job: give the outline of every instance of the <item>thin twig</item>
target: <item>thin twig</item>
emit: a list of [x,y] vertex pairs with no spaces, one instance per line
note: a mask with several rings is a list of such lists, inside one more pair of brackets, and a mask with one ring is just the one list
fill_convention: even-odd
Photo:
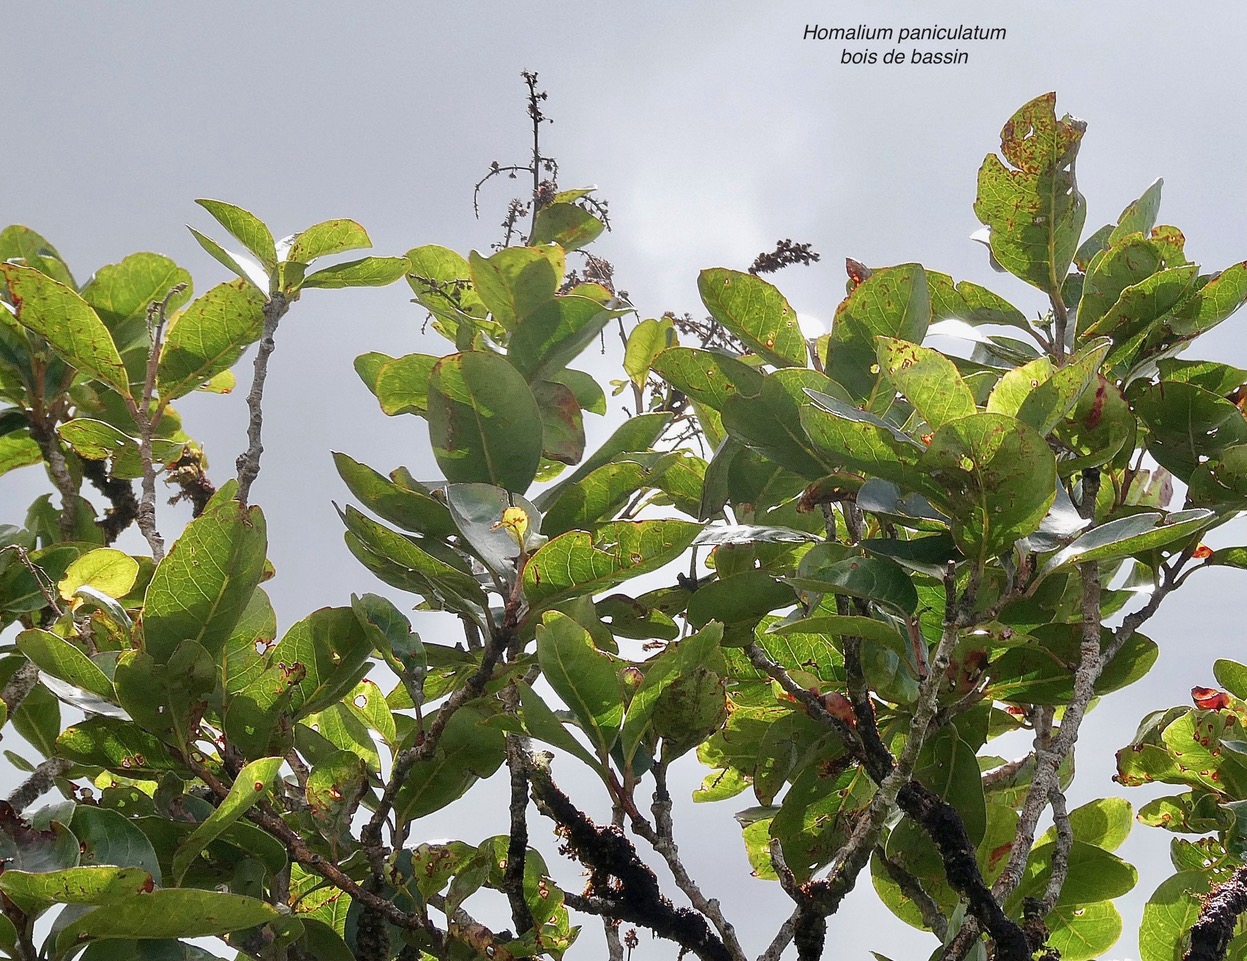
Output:
[[922,887],[920,881],[899,863],[888,858],[882,846],[877,845],[873,853],[889,878],[900,888],[902,894],[912,902],[918,910],[928,928],[941,940],[946,938],[948,922],[936,901]]
[[255,361],[252,385],[247,400],[249,417],[247,450],[239,456],[236,463],[239,488],[237,498],[242,505],[247,505],[251,487],[259,473],[261,456],[263,452],[262,435],[263,413],[262,409],[263,393],[270,358],[275,348],[275,335],[280,321],[289,308],[290,302],[282,292],[275,292],[263,307],[263,327]]
[[1058,785],[1054,784],[1050,792],[1050,799],[1056,832],[1056,843],[1051,860],[1052,866],[1051,874],[1042,899],[1042,914],[1046,915],[1056,904],[1068,875],[1070,854],[1074,838],[1065,796]]
[[155,479],[152,446],[154,430],[161,413],[152,409],[157,373],[168,310],[173,298],[186,291],[186,284],[177,284],[170,289],[163,300],[149,304],[147,318],[150,340],[142,394],[137,404],[127,397],[131,412],[139,429],[139,448],[142,477],[142,492],[136,516],[137,523],[152,552],[153,560],[158,563],[164,556],[164,542],[158,530],[156,516]]
[[634,833],[645,839],[665,861],[677,885],[695,909],[705,916],[715,927],[734,961],[744,961],[746,955],[738,940],[734,927],[723,915],[719,901],[705,896],[682,862],[673,836],[672,801],[666,782],[666,762],[655,762],[651,772],[656,779],[651,810],[655,818],[654,826],[638,815],[632,818],[631,827]]

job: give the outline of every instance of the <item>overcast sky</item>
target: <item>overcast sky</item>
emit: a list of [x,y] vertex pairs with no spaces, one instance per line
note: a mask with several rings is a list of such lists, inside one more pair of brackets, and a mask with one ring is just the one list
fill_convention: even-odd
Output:
[[[517,184],[501,181],[484,188],[481,220],[472,216],[472,187],[492,161],[523,162],[527,135],[520,70],[536,70],[549,97],[545,146],[561,163],[561,186],[599,185],[615,229],[598,244],[643,315],[700,310],[696,271],[716,264],[741,268],[783,236],[812,243],[824,260],[775,278],[808,323],[826,322],[843,294],[846,255],[875,266],[912,261],[986,284],[1032,312],[1043,308],[1036,292],[992,272],[973,242],[975,172],[1013,110],[1034,95],[1056,89],[1059,109],[1089,121],[1077,172],[1089,205],[1088,230],[1111,220],[1157,176],[1166,178],[1161,220],[1184,229],[1192,258],[1215,269],[1247,257],[1240,63],[1247,9],[1225,0],[1186,8],[1157,0],[1004,4],[998,2],[714,3],[336,3],[306,0],[298,3],[5,3],[0,218],[35,228],[53,241],[82,282],[98,267],[141,249],[166,253],[193,272],[200,293],[227,277],[186,232],[185,222],[221,235],[194,198],[221,198],[254,210],[280,236],[333,216],[363,222],[381,255],[428,243],[485,250]],[[277,578],[268,585],[283,624],[379,585],[345,553],[331,501],[347,497],[328,455],[339,449],[384,471],[403,463],[419,476],[435,475],[421,420],[385,418],[350,367],[358,353],[449,349],[419,335],[423,315],[396,286],[378,291],[310,291],[283,323],[267,389],[264,469],[253,494],[267,513]],[[1211,661],[1241,649],[1240,616],[1227,598],[1244,588],[1233,572],[1210,571],[1193,580],[1149,626],[1163,653],[1152,676],[1092,714],[1080,750],[1078,800],[1113,792],[1112,757],[1147,708],[1189,701],[1189,687],[1211,682]],[[761,951],[786,909],[777,887],[750,879],[728,801],[676,823],[692,868],[735,917],[748,949]],[[865,958],[870,947],[901,960],[925,956],[934,943],[893,921],[866,890],[831,925],[845,958]],[[245,430],[243,389],[228,397],[197,397],[180,404],[192,436],[204,439],[218,484],[229,476]],[[803,41],[805,27],[860,24],[898,28],[965,24],[1007,28],[1006,39],[988,42],[894,44]],[[1115,957],[1132,957],[1140,905],[1169,870],[1162,833],[1139,827],[1128,851],[1142,871]],[[966,50],[969,62],[952,66],[842,65],[842,50],[913,50]],[[0,479],[0,522],[21,521],[26,503],[47,485],[34,467]],[[1198,354],[1247,366],[1247,344],[1237,317],[1206,339]],[[435,818],[430,832],[478,840],[483,829],[456,807],[460,822]],[[473,793],[472,819],[500,796],[488,784]],[[637,958],[674,958],[670,945],[645,941]],[[588,927],[578,958],[593,958],[598,936]],[[185,515],[162,514],[166,536],[177,530]],[[432,620],[419,627],[432,640],[444,625]]]

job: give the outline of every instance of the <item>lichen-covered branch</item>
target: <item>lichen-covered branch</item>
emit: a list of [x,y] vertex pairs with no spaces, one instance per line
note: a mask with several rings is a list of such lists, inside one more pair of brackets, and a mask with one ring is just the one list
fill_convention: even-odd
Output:
[[57,778],[61,777],[72,766],[71,762],[62,758],[51,758],[42,762],[7,798],[8,804],[19,813],[53,787]]
[[[639,858],[635,849],[622,832],[613,826],[598,827],[555,786],[550,776],[547,755],[534,757],[528,773],[532,796],[538,810],[555,822],[571,853],[591,870],[585,899],[576,899],[597,913],[643,925],[706,961],[733,961],[733,957],[702,915],[691,909],[674,907],[662,893],[656,876]],[[568,906],[577,906],[568,898]]]
[[1247,865],[1237,869],[1229,879],[1214,887],[1205,900],[1197,920],[1191,929],[1189,946],[1183,957],[1184,961],[1222,961],[1225,957],[1239,917],[1247,908]]

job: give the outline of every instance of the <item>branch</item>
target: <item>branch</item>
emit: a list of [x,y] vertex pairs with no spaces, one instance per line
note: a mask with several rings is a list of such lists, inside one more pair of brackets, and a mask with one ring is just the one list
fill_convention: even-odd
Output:
[[26,780],[9,795],[7,802],[18,814],[53,787],[56,780],[72,767],[72,762],[62,758],[49,758],[38,765]]
[[111,477],[108,472],[104,461],[96,461],[82,458],[82,475],[108,499],[111,505],[105,512],[104,517],[96,523],[104,534],[105,545],[111,545],[136,519],[138,508],[138,501],[135,495],[132,482]]
[[[1101,649],[1101,587],[1098,562],[1079,564],[1082,587],[1082,640],[1080,646],[1080,662],[1075,674],[1073,695],[1063,714],[1058,734],[1050,745],[1042,742],[1048,740],[1037,731],[1035,772],[1021,811],[1017,832],[1008,863],[993,886],[993,893],[1002,901],[1010,895],[1019,883],[1033,844],[1035,828],[1056,783],[1058,767],[1073,750],[1083,718],[1095,692],[1095,686],[1106,662]],[[1083,493],[1081,511],[1085,517],[1094,517],[1094,506],[1099,487],[1099,470],[1087,469],[1082,478]]]
[[[506,735],[506,760],[510,778],[510,826],[506,864],[503,872],[502,885],[510,906],[513,924],[518,935],[530,930],[537,925],[524,896],[524,878],[528,839],[526,812],[528,799],[527,752],[523,738],[516,735]],[[517,698],[514,685],[509,685],[512,706]]]
[[888,858],[882,846],[876,846],[874,854],[887,875],[900,889],[903,895],[911,901],[919,911],[924,922],[942,942],[946,937],[948,922],[936,901],[923,889],[919,880],[897,862]]
[[632,831],[644,838],[665,861],[679,888],[688,898],[693,907],[708,919],[715,927],[734,961],[744,961],[746,955],[738,940],[733,926],[723,914],[718,900],[706,898],[681,861],[673,835],[673,824],[671,816],[672,802],[666,783],[666,762],[656,762],[651,771],[656,779],[651,809],[655,817],[655,827],[638,814],[631,819]]
[[26,661],[13,674],[0,692],[0,699],[7,709],[6,714],[11,718],[24,699],[38,682],[39,670],[32,662]]
[[482,695],[486,685],[493,675],[494,669],[507,647],[508,637],[507,632],[499,632],[490,638],[483,651],[481,664],[460,689],[456,689],[441,706],[423,738],[418,744],[399,753],[396,757],[389,778],[377,807],[370,820],[361,833],[361,840],[365,847],[378,851],[381,844],[381,831],[392,808],[398,793],[415,763],[432,756],[450,719],[465,703]]
[[691,909],[674,907],[662,894],[656,876],[639,858],[633,846],[621,832],[612,826],[600,828],[573,805],[551,780],[548,766],[549,754],[533,757],[528,774],[533,799],[540,811],[556,823],[570,853],[591,869],[585,898],[574,899],[592,912],[641,924],[706,961],[734,961],[733,957],[702,916]]
[[1239,917],[1247,908],[1247,865],[1237,869],[1229,879],[1213,888],[1205,900],[1198,917],[1190,932],[1190,945],[1182,961],[1223,961]]
[[242,505],[247,506],[250,489],[259,473],[261,456],[263,452],[262,437],[262,406],[264,386],[270,358],[275,348],[275,335],[279,322],[289,308],[290,302],[282,292],[276,292],[265,304],[263,310],[264,318],[261,337],[254,365],[254,375],[247,401],[249,412],[248,449],[239,456],[236,463],[239,488],[237,498]]
[[38,423],[32,415],[30,427],[31,435],[39,446],[53,482],[61,496],[62,506],[58,526],[62,540],[67,541],[72,539],[76,524],[78,504],[78,487],[70,474],[66,460],[53,424]]
[[1065,797],[1058,784],[1054,784],[1049,796],[1052,807],[1057,840],[1052,859],[1052,871],[1041,902],[1041,915],[1047,915],[1053,908],[1060,894],[1068,875],[1070,853],[1074,839]]
[[150,339],[142,396],[137,404],[127,397],[127,402],[140,432],[139,447],[142,476],[142,494],[136,516],[137,523],[152,552],[153,560],[158,563],[164,556],[164,542],[157,528],[155,498],[155,472],[152,449],[153,433],[161,411],[153,412],[152,405],[162,341],[169,306],[173,298],[186,290],[186,284],[177,284],[170,289],[163,301],[150,303],[147,313],[147,321]]

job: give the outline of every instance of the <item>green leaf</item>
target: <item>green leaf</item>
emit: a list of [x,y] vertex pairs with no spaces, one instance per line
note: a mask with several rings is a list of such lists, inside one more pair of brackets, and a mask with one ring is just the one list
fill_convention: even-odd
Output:
[[278,756],[251,761],[240,770],[227,796],[179,847],[173,857],[172,870],[175,883],[180,885],[190,865],[209,844],[240,818],[271,789],[283,760]]
[[601,771],[601,764],[568,730],[560,719],[544,700],[525,683],[521,680],[516,682],[520,698],[522,717],[526,731],[534,738],[573,755],[596,771]]
[[620,454],[648,450],[656,440],[670,419],[670,414],[663,412],[654,412],[632,417],[619,426],[612,435],[569,476],[558,484],[544,491],[533,499],[538,508],[545,510],[559,497],[566,488],[582,480],[595,470],[612,461]]
[[124,396],[129,395],[129,380],[126,370],[108,329],[90,306],[77,293],[32,268],[7,263],[0,266],[8,286],[8,300],[14,307],[18,323],[46,339],[61,358],[81,372],[116,389]]
[[373,391],[379,401],[383,412],[390,416],[402,413],[414,413],[423,417],[427,414],[430,373],[441,358],[437,356],[424,354],[409,354],[383,363],[377,371]]
[[222,247],[210,238],[188,225],[190,231],[202,248],[221,264],[244,281],[252,285],[267,298],[270,286],[270,279],[268,273],[262,265],[240,254],[233,253]]
[[171,888],[157,890],[119,900],[85,914],[63,928],[57,936],[57,950],[63,952],[86,941],[101,939],[126,938],[150,939],[206,937],[254,927],[280,917],[277,909],[261,900],[236,894],[213,891]]
[[471,351],[444,357],[432,370],[429,386],[429,408],[430,436],[437,462],[450,482],[484,482],[519,493],[532,483],[541,459],[542,435],[531,427],[540,422],[540,410],[524,378],[500,355],[490,352]]
[[312,813],[325,837],[333,843],[337,842],[349,826],[350,820],[367,789],[368,771],[366,763],[358,754],[348,750],[339,750],[317,761],[308,777],[306,785],[306,798]]
[[468,262],[456,252],[437,245],[426,245],[409,250],[406,254],[410,267],[407,279],[416,296],[416,301],[434,317],[434,327],[454,343],[460,323],[467,322],[473,330],[484,322],[488,310],[473,286]]
[[980,413],[947,423],[936,431],[920,463],[930,483],[948,493],[935,500],[953,518],[953,535],[965,556],[985,559],[1011,550],[1015,541],[1035,532],[1053,502],[1056,485],[1056,460],[1044,437],[1020,421],[1000,414]]
[[1039,435],[1047,436],[1069,413],[1096,379],[1100,367],[1112,346],[1107,337],[1085,344],[1083,349],[1027,395],[1016,412],[1017,419],[1034,428]]
[[44,237],[27,227],[19,225],[11,225],[0,231],[0,261],[18,262],[36,269],[60,283],[70,287],[76,286],[68,268],[60,254]]
[[551,612],[537,628],[537,657],[543,676],[562,700],[570,707],[601,758],[605,758],[618,736],[624,714],[624,690],[618,666],[610,657],[596,649],[587,631],[567,615]]
[[926,274],[929,286],[932,316],[932,323],[952,318],[973,325],[987,324],[1012,326],[1029,332],[1029,326],[1023,313],[1000,296],[970,281],[962,281],[954,284],[951,276],[927,269]]
[[664,457],[652,460],[639,455],[634,460],[622,456],[618,461],[602,466],[575,483],[560,486],[558,496],[547,505],[541,529],[545,535],[553,537],[574,529],[588,530],[601,519],[615,514],[638,492],[655,484],[659,474],[673,462],[674,458]]
[[778,367],[806,367],[808,360],[806,343],[797,320],[797,314],[777,288],[757,276],[724,268],[715,268],[701,271],[698,280],[698,287],[703,303],[717,321],[743,341],[769,363]]
[[700,630],[672,645],[643,665],[644,679],[628,704],[620,738],[624,760],[630,764],[649,725],[659,698],[679,678],[692,675],[696,670],[706,667],[718,650],[723,638],[722,624],[711,622]]
[[584,296],[562,295],[539,305],[517,320],[508,348],[507,358],[528,382],[549,378],[572,362],[591,343],[596,339],[609,321],[621,315],[625,311],[606,308],[594,300]]
[[307,275],[299,285],[300,289],[314,288],[337,289],[351,287],[375,287],[386,286],[400,279],[407,273],[409,265],[406,259],[401,257],[366,257],[361,259],[334,265]]
[[678,520],[652,520],[648,521],[616,521],[601,524],[594,534],[573,530],[553,539],[534,553],[525,567],[522,579],[525,596],[534,612],[575,596],[596,593],[640,575],[659,568],[683,553],[700,531],[700,524]]
[[16,640],[18,649],[42,671],[111,702],[115,696],[112,683],[104,672],[84,653],[69,642],[45,630],[31,629],[20,633]]
[[256,216],[243,208],[221,201],[200,198],[197,203],[206,210],[268,270],[273,271],[277,264],[277,258],[274,239],[268,227]]
[[[429,601],[437,603],[457,612],[468,613],[479,619],[487,606],[485,594],[474,577],[428,552],[408,538],[382,526],[349,507],[342,515],[347,528],[347,542],[353,553],[368,565],[366,558],[358,553],[355,544],[395,569],[399,577],[386,582],[420,594]],[[370,567],[376,574],[385,568]]]
[[532,238],[534,244],[556,243],[565,250],[576,250],[588,245],[605,231],[605,223],[574,203],[556,202],[541,208],[537,213]]
[[988,155],[979,171],[975,212],[980,221],[991,228],[990,247],[995,260],[1011,273],[1044,291],[1059,291],[1077,249],[1086,214],[1085,200],[1076,188],[1074,164],[1086,124],[1068,117],[1058,120],[1055,114],[1056,95],[1048,92],[1020,108],[1001,131],[1001,151],[1009,167],[994,154]]
[[884,557],[868,557],[856,552],[845,555],[839,545],[818,544],[803,556],[797,576],[784,579],[800,590],[816,593],[837,593],[874,601],[892,608],[902,614],[911,615],[917,610],[919,599],[912,580],[896,562]]
[[[136,253],[128,256],[118,263],[100,267],[81,291],[82,296],[108,328],[133,381],[141,381],[150,345],[147,324],[148,309],[154,303],[163,302],[169,296],[167,309],[169,317],[191,297],[191,275],[168,258],[155,253]],[[170,297],[173,287],[184,285],[185,291]]]
[[458,799],[480,778],[487,778],[497,770],[505,758],[505,736],[504,731],[484,723],[488,716],[478,705],[466,705],[449,718],[433,757],[415,763],[396,798],[394,814],[401,824],[445,807]]
[[525,552],[534,549],[543,542],[536,534],[541,524],[541,514],[526,498],[487,484],[450,484],[445,489],[447,504],[458,531],[471,551],[491,570],[508,581],[513,580],[521,546],[513,529],[503,527],[504,516],[509,509],[520,509],[527,518],[523,541]]
[[1045,577],[1062,567],[1094,561],[1107,561],[1156,549],[1179,540],[1184,540],[1213,523],[1218,516],[1212,511],[1200,509],[1169,513],[1149,512],[1122,517],[1105,523],[1085,533],[1051,558],[1040,573],[1040,578]]
[[815,444],[800,424],[801,411],[808,406],[808,394],[837,395],[839,400],[847,402],[848,398],[836,383],[816,371],[799,368],[773,372],[764,378],[760,395],[751,398],[739,393],[727,398],[722,407],[723,426],[731,436],[769,460],[809,480],[813,480],[836,471],[840,467],[836,457]]
[[550,380],[568,387],[572,392],[581,410],[603,416],[608,412],[604,391],[593,376],[585,372],[572,369],[565,369],[551,375]]
[[38,914],[54,904],[71,904],[94,905],[108,904],[136,894],[151,891],[153,880],[147,871],[137,868],[107,866],[70,867],[56,871],[33,873],[9,869],[0,876],[0,890],[28,914]]
[[565,266],[565,256],[562,248],[554,244],[540,247],[513,247],[504,249],[487,258],[472,250],[469,257],[470,276],[478,296],[488,309],[494,320],[510,331],[515,330],[520,322],[540,307],[553,299],[562,280]]
[[81,804],[75,808],[70,827],[82,846],[81,860],[84,865],[113,865],[138,868],[148,873],[157,884],[161,883],[160,865],[150,840],[126,817],[116,811],[101,807]]
[[308,264],[322,256],[371,247],[371,241],[365,229],[355,221],[347,219],[333,219],[312,226],[297,234],[286,257],[287,261]]
[[42,451],[37,442],[25,431],[7,434],[0,438],[0,476],[13,470],[42,462]]
[[173,770],[182,770],[183,766],[160,740],[139,728],[132,722],[111,717],[93,716],[64,730],[56,740],[55,752],[58,756],[83,764],[102,767],[127,777]]
[[718,411],[722,411],[725,401],[737,392],[748,397],[755,397],[762,392],[764,375],[756,369],[727,354],[714,351],[682,347],[670,347],[656,356],[652,363],[653,369],[668,382],[697,402]]
[[236,485],[232,480],[221,486],[200,516],[192,521],[155,570],[146,592],[143,617],[145,650],[159,662],[165,662],[182,640],[195,639],[213,654],[220,650],[240,618],[264,574],[267,540],[264,516],[258,507],[244,507],[235,500]]
[[1135,402],[1135,411],[1149,429],[1148,452],[1163,466],[1181,480],[1187,481],[1202,461],[1215,458],[1228,448],[1247,444],[1247,421],[1234,404],[1215,394],[1189,383],[1160,382],[1149,386]]
[[648,319],[640,321],[629,334],[626,345],[623,363],[624,369],[636,387],[643,388],[647,381],[654,358],[662,351],[674,345],[676,338],[673,320],[668,316],[661,319]]
[[81,555],[70,564],[58,585],[61,598],[67,601],[72,601],[77,590],[85,586],[114,598],[124,598],[134,585],[139,569],[138,562],[123,552],[110,548],[99,548]]
[[1160,318],[1165,317],[1174,307],[1188,296],[1197,277],[1198,269],[1195,265],[1183,265],[1156,271],[1138,282],[1124,288],[1115,303],[1108,307],[1094,323],[1080,326],[1080,334],[1084,336],[1111,335],[1119,346]]
[[336,468],[351,492],[369,509],[382,518],[409,531],[435,538],[442,538],[457,532],[446,505],[424,492],[408,489],[342,453],[334,452],[333,456]]
[[836,309],[827,345],[826,374],[846,389],[856,402],[866,402],[873,397],[878,387],[879,375],[872,370],[877,360],[875,337],[886,336],[917,344],[923,341],[932,318],[929,286],[923,268],[917,264],[907,264],[876,271],[856,287]]
[[541,413],[543,432],[542,452],[544,457],[569,466],[579,462],[583,456],[586,441],[580,404],[572,390],[563,384],[548,380],[532,383],[532,391]]
[[1122,212],[1108,239],[1108,245],[1111,246],[1130,234],[1137,233],[1147,234],[1155,224],[1159,210],[1164,179],[1157,178],[1144,192],[1141,196],[1126,207]]
[[813,404],[802,407],[800,412],[801,424],[813,444],[825,458],[841,470],[855,471],[886,480],[908,489],[926,490],[925,476],[917,465],[926,450],[921,443],[893,426],[868,413],[828,395],[810,394]]
[[1223,270],[1174,311],[1173,317],[1169,322],[1170,329],[1181,339],[1190,340],[1218,325],[1238,310],[1247,299],[1247,262],[1239,262]]
[[366,662],[373,645],[352,610],[344,608],[320,608],[292,626],[269,654],[269,664],[302,665],[305,673],[291,692],[290,709],[295,717],[322,710],[337,701],[357,684],[367,667]]
[[[1075,840],[1110,852],[1116,850],[1130,834],[1134,819],[1131,803],[1122,798],[1110,797],[1091,801],[1069,812],[1069,821]],[[1050,827],[1036,842],[1036,847],[1056,840],[1055,827]]]
[[880,368],[913,405],[917,412],[931,428],[938,428],[947,422],[977,412],[974,396],[961,377],[952,361],[936,350],[888,337],[877,337],[875,341]]
[[1144,906],[1139,932],[1140,961],[1179,961],[1183,956],[1188,932],[1199,917],[1211,881],[1203,871],[1189,871],[1173,875],[1158,886]]
[[1044,919],[1050,931],[1047,946],[1061,952],[1062,961],[1090,961],[1101,957],[1120,939],[1123,919],[1110,901],[1101,901],[1090,903],[1069,903],[1062,901]]
[[171,400],[189,393],[218,374],[233,366],[247,346],[259,339],[262,331],[265,297],[252,286],[239,280],[218,285],[190,304],[170,325],[162,347],[157,374],[157,383],[162,399]]
[[1119,300],[1126,289],[1142,283],[1164,266],[1163,256],[1158,246],[1141,234],[1131,234],[1124,237],[1093,258],[1089,266],[1078,306],[1078,324],[1081,331],[1091,330]]

